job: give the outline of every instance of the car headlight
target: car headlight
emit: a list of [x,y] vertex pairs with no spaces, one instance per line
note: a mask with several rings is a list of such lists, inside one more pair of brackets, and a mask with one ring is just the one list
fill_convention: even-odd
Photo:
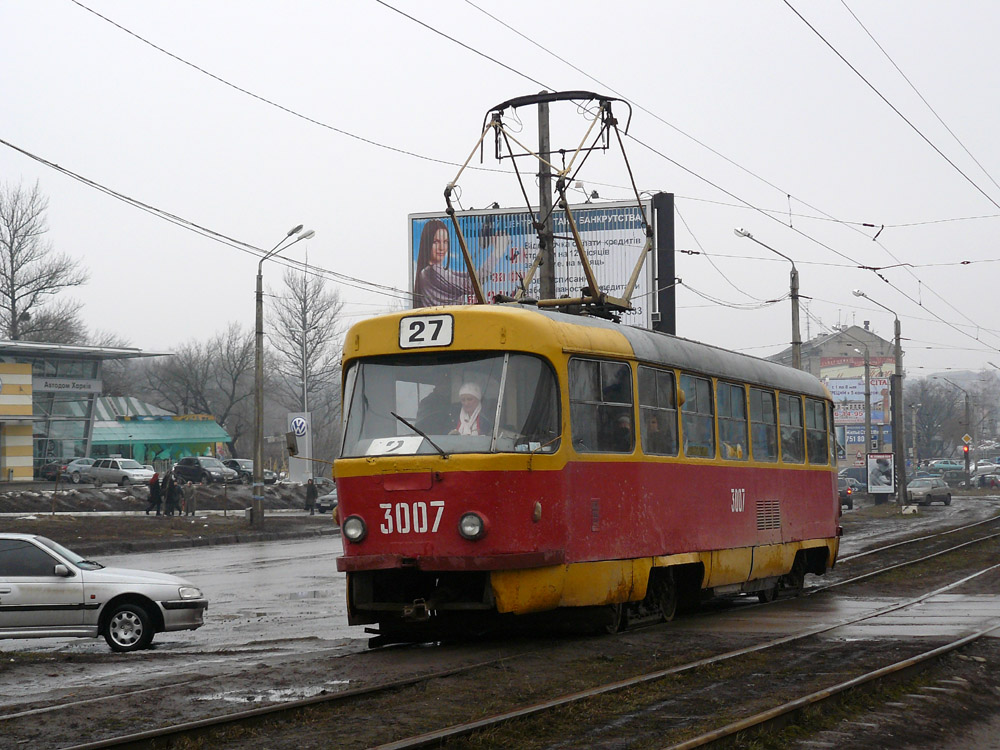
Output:
[[367,529],[363,520],[359,516],[353,515],[345,519],[341,527],[343,535],[350,541],[355,543],[359,543],[366,537]]
[[192,586],[183,586],[178,588],[178,596],[182,599],[193,599],[204,598],[201,590]]
[[459,532],[462,537],[469,540],[478,540],[485,536],[487,530],[486,523],[482,517],[476,513],[470,512],[463,515],[460,519],[458,527]]

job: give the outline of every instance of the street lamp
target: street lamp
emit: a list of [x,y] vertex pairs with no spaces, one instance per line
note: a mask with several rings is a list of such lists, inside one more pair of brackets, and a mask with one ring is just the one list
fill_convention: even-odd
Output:
[[899,505],[905,504],[906,497],[906,483],[904,437],[904,424],[902,408],[902,365],[901,328],[898,316],[892,309],[866,295],[862,290],[856,288],[853,292],[854,296],[865,298],[894,315],[894,344],[895,364],[892,382],[891,395],[893,442],[895,462],[899,480],[897,487],[897,501]]
[[303,225],[299,224],[291,229],[273,248],[262,255],[258,264],[256,283],[255,374],[255,413],[254,458],[252,498],[252,525],[259,527],[263,525],[263,356],[263,306],[262,265],[264,261],[289,248],[300,241],[310,239],[316,233],[312,230],[303,231]]
[[792,311],[792,363],[794,368],[802,370],[801,353],[801,341],[799,319],[799,279],[797,270],[794,262],[791,258],[758,240],[749,232],[742,228],[734,228],[736,236],[750,239],[765,248],[785,259],[791,263],[790,282],[790,291]]

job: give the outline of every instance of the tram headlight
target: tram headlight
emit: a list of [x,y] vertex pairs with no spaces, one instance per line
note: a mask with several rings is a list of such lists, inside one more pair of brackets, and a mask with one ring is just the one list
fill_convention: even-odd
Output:
[[482,538],[486,535],[487,529],[487,524],[483,517],[476,513],[470,512],[462,515],[460,519],[458,529],[461,536],[466,539],[471,540],[477,540]]
[[359,543],[367,536],[367,528],[365,523],[361,517],[354,515],[346,517],[341,526],[342,535],[353,543]]

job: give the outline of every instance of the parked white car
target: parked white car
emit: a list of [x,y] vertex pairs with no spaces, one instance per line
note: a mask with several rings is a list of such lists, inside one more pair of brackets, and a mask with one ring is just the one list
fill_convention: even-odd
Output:
[[98,459],[89,470],[95,486],[99,487],[104,483],[118,484],[124,487],[133,484],[143,484],[148,483],[155,473],[132,459],[122,459]]
[[129,652],[147,648],[156,633],[196,629],[202,626],[208,602],[201,590],[182,578],[164,573],[108,567],[86,559],[45,537],[26,534],[0,533],[0,638],[89,637],[103,636],[113,651]]
[[61,478],[70,481],[75,484],[93,481],[91,471],[93,465],[96,461],[92,458],[84,457],[72,459],[61,471]]

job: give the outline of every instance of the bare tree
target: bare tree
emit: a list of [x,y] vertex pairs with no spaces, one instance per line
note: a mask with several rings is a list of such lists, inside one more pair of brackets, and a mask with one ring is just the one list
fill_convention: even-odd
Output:
[[26,339],[59,343],[78,343],[86,339],[86,329],[79,317],[80,303],[66,300],[52,301],[51,297],[66,289],[84,284],[88,278],[87,272],[80,267],[80,262],[65,254],[57,254],[44,236],[48,229],[45,217],[49,200],[41,194],[37,182],[30,192],[19,186],[0,185],[0,333],[11,340]]
[[[108,396],[119,396],[124,397],[134,395],[134,384],[132,374],[132,359],[107,359],[102,362],[101,367],[102,393]],[[118,334],[113,332],[100,330],[95,332],[87,338],[87,345],[107,348],[132,348],[131,342]]]
[[156,405],[176,413],[192,413],[209,414],[226,429],[232,439],[231,449],[235,455],[249,454],[250,450],[241,444],[247,436],[253,436],[254,338],[234,322],[206,343],[195,342],[181,347],[174,355],[146,362],[141,366],[140,387],[143,396]]
[[332,456],[339,431],[340,413],[339,379],[342,332],[340,318],[343,305],[338,292],[326,290],[325,280],[321,277],[288,269],[283,276],[284,292],[274,296],[272,306],[274,321],[268,342],[273,351],[277,370],[275,389],[278,399],[290,409],[307,409],[313,413],[313,451],[316,456]]

